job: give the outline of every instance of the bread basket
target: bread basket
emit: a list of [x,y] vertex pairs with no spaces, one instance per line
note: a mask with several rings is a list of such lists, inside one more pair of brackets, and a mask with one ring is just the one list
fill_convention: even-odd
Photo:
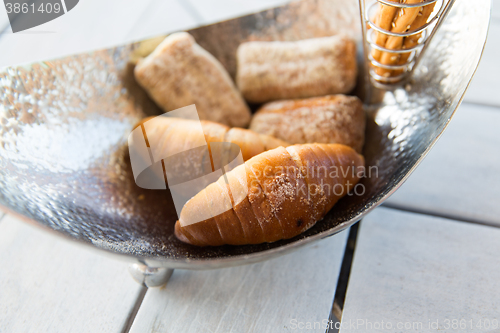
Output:
[[[3,208],[62,236],[141,265],[136,267],[151,275],[168,272],[161,268],[208,269],[252,263],[276,257],[335,234],[350,227],[396,191],[423,159],[447,126],[460,103],[479,63],[487,35],[490,12],[490,0],[457,0],[448,16],[434,36],[411,78],[405,85],[386,91],[378,91],[378,101],[367,103],[368,121],[364,154],[368,166],[377,166],[378,174],[364,180],[366,194],[343,198],[326,217],[306,232],[294,238],[269,244],[199,248],[180,243],[173,234],[173,227],[177,218],[168,191],[145,190],[135,186],[127,153],[127,137],[135,123],[144,116],[162,113],[133,79],[133,59],[143,43],[139,42],[53,60],[2,69],[0,75],[0,203]],[[295,40],[344,33],[358,40],[358,59],[360,68],[364,67],[363,46],[358,0],[303,0],[258,13],[190,30],[197,42],[216,57],[234,78],[236,48],[244,40]],[[363,88],[368,78],[360,72],[357,88]],[[363,89],[354,92],[362,97]]]

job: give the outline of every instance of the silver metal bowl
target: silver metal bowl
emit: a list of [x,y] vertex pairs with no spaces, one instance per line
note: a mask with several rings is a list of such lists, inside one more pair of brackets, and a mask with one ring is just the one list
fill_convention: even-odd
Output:
[[[135,185],[131,171],[126,139],[135,123],[144,116],[160,114],[160,110],[137,84],[132,75],[134,66],[130,61],[142,43],[136,43],[29,65],[2,69],[0,75],[0,204],[5,208],[75,240],[149,266],[192,269],[205,269],[250,263],[275,257],[339,232],[349,227],[386,199],[404,182],[443,132],[461,101],[479,62],[486,39],[490,9],[490,0],[457,0],[451,13],[438,32],[408,85],[388,92],[379,92],[380,103],[372,102],[368,105],[368,122],[364,152],[367,165],[378,167],[378,174],[362,180],[367,189],[364,195],[343,198],[325,218],[308,231],[294,238],[269,244],[199,248],[181,243],[173,234],[176,214],[168,191],[144,190]],[[235,73],[235,51],[240,42],[252,40],[294,40],[345,33],[356,39],[361,46],[358,0],[304,0],[259,13],[191,30],[198,43],[219,59],[233,77]],[[357,87],[364,87],[362,74]]]

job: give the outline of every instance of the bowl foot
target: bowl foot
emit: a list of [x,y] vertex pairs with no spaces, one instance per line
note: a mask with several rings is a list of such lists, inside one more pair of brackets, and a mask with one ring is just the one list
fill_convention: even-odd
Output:
[[157,268],[149,267],[143,264],[131,264],[129,267],[129,271],[135,281],[147,287],[160,287],[166,284],[173,272],[173,269],[165,268]]

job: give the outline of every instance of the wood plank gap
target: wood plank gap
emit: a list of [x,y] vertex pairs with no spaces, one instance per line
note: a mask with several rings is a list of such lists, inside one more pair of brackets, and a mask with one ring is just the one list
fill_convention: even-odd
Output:
[[[365,217],[359,231],[357,245],[343,313],[341,333],[404,332],[424,332],[428,333],[449,332],[483,332],[498,333],[498,329],[475,326],[482,318],[500,319],[498,310],[500,265],[498,260],[500,231],[472,224],[458,223],[439,218],[402,212],[386,208],[379,207]],[[455,318],[471,320],[474,324],[464,329],[445,329],[444,322]],[[356,324],[358,319],[364,321]]]
[[193,17],[193,19],[199,23],[199,24],[205,22],[206,20],[198,11],[192,4],[190,1],[186,0],[181,0],[177,2]]
[[[340,272],[330,315],[329,322],[340,323],[342,318],[342,312],[344,305],[348,284],[350,274],[355,250],[359,227],[361,221],[359,221],[350,228]],[[334,327],[336,326],[329,325],[325,333],[337,333],[339,330]]]
[[121,329],[121,333],[129,333],[130,330],[142,303],[148,290],[147,286],[143,286],[140,291],[136,300],[136,301],[129,314],[122,330]]
[[463,100],[461,104],[464,104],[472,106],[477,106],[484,107],[495,108],[500,109],[500,105],[491,103],[481,103],[473,101]]
[[470,217],[465,218],[461,216],[453,214],[448,214],[431,210],[426,210],[393,203],[384,203],[380,206],[383,207],[388,208],[404,212],[415,213],[415,214],[424,215],[428,216],[441,218],[454,221],[468,223],[472,223],[492,227],[499,228],[498,223],[491,222],[478,220]]

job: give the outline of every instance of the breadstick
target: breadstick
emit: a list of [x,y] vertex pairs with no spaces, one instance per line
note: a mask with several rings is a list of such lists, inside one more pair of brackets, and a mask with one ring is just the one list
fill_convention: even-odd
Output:
[[[419,12],[421,7],[416,7],[414,8],[403,8],[399,9],[392,25],[391,32],[400,33],[408,31],[411,25],[415,20]],[[386,41],[385,48],[392,49],[401,49],[403,42],[403,38],[399,37],[389,36]],[[393,64],[397,63],[398,55],[387,52],[383,52],[381,56],[380,63],[385,64]],[[379,75],[387,77],[391,75],[391,70],[385,69],[386,68],[377,67],[375,72]],[[406,3],[411,4],[419,3],[423,0],[407,0]]]
[[[396,14],[397,9],[396,7],[380,4],[379,13],[375,20],[376,24],[381,28],[385,30],[389,31],[391,30],[393,21]],[[388,36],[384,34],[379,32],[375,32],[376,37],[375,41],[377,45],[381,46],[385,46],[386,41]],[[375,60],[379,61],[381,56],[381,51],[376,49],[372,50],[372,55]],[[399,0],[392,2],[400,2]]]
[[282,99],[302,98],[349,92],[355,87],[357,71],[356,62],[356,46],[352,40],[344,36],[332,36],[289,42],[278,41],[268,42],[259,41],[243,43],[239,47],[237,53],[237,84],[246,100],[255,103],[260,103]]
[[[426,24],[429,18],[435,7],[435,3],[426,6],[420,7],[421,9],[415,20],[411,25],[409,30],[412,31],[417,29],[421,27]],[[421,38],[422,34],[420,34],[409,36],[404,39],[403,48],[408,49],[413,47],[417,45],[420,38]],[[398,65],[402,65],[406,64],[411,54],[411,52],[401,54],[399,58]],[[401,74],[403,70],[397,70],[392,72],[394,76]]]
[[229,75],[220,63],[210,54],[196,43],[193,37],[186,32],[170,34],[150,55],[139,61],[134,71],[135,77],[138,82],[164,111],[170,111],[193,104],[196,104],[200,119],[214,121],[231,126],[247,127],[252,114]]
[[253,117],[249,128],[256,132],[269,135],[286,141],[292,144],[317,143],[338,143],[348,145],[360,153],[364,144],[365,126],[365,114],[362,103],[357,97],[341,95],[329,95],[329,96],[309,98],[310,99],[288,100],[271,102],[261,107]]
[[[336,202],[350,191],[364,174],[364,159],[351,148],[340,144],[306,144],[291,146],[287,148],[279,147],[256,156],[229,172],[215,183],[211,184],[186,203],[175,226],[175,234],[179,240],[197,246],[217,246],[225,244],[238,245],[277,241],[294,237],[310,228],[330,210]],[[199,221],[200,214],[204,211],[210,211],[213,216]]]

